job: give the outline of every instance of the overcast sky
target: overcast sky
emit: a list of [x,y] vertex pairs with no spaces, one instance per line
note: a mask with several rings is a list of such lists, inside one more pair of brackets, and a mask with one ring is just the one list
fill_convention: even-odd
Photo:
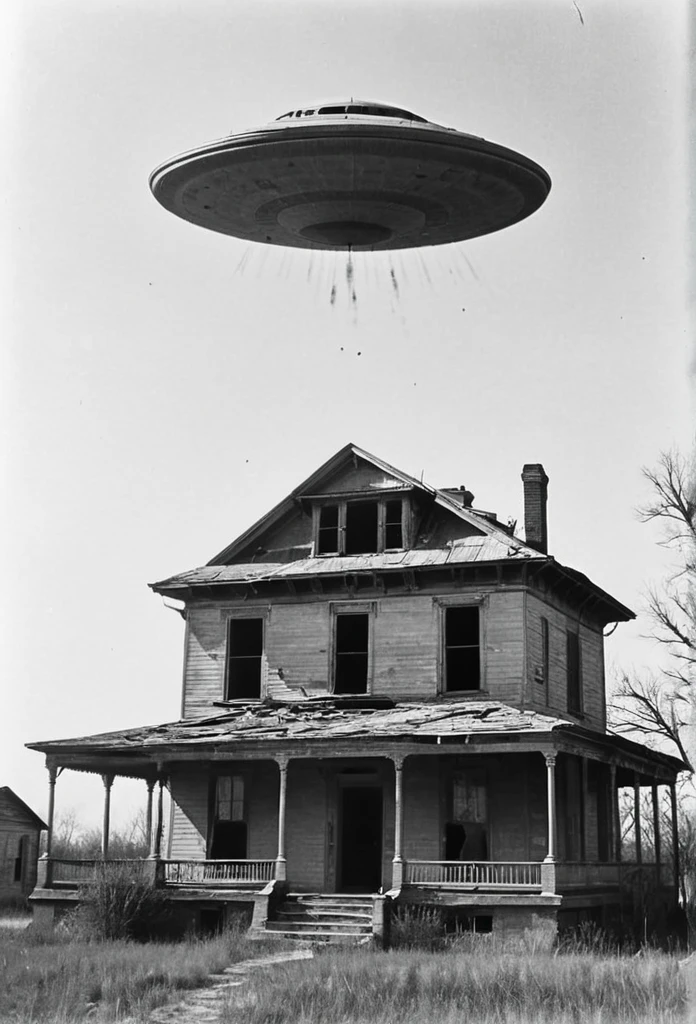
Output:
[[[204,563],[349,440],[436,486],[467,485],[480,507],[522,520],[521,465],[541,461],[549,474],[549,550],[638,611],[646,581],[659,579],[666,565],[655,531],[637,522],[633,508],[647,497],[640,467],[654,463],[661,449],[691,444],[693,376],[687,274],[688,27],[686,2],[643,0],[451,0],[375,0],[346,4],[268,0],[89,0],[14,0],[3,7],[2,279],[3,580],[0,778],[43,815],[48,794],[43,759],[22,744],[175,719],[179,715],[183,622],[146,588],[149,582]],[[345,257],[254,246],[196,228],[166,213],[148,193],[148,173],[165,158],[228,133],[268,122],[293,107],[350,96],[387,102],[520,151],[548,169],[554,186],[542,210],[508,230],[459,245],[394,255],[399,294],[391,287],[388,258],[363,254],[356,261],[358,311],[352,312],[345,286]],[[57,811],[72,807],[90,824],[101,818],[101,783],[65,772],[58,785]],[[621,627],[608,643],[609,663],[648,665],[657,657],[640,624]],[[129,815],[135,795],[118,779],[114,789],[116,819]]]

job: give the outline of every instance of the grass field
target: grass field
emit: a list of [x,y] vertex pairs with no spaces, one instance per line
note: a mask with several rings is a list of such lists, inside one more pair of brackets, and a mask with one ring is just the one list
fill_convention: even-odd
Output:
[[[221,1021],[227,1024],[687,1024],[686,985],[677,957],[650,951],[634,956],[572,950],[550,955],[523,949],[513,952],[497,947],[492,936],[460,942],[444,952],[426,952],[406,949],[390,952],[332,947],[319,951],[314,960],[284,964],[251,975],[243,988],[234,990],[227,1005],[223,1003]],[[216,938],[169,943],[100,942],[80,940],[63,931],[43,936],[18,922],[0,928],[0,1024],[67,1024],[147,1021],[150,1010],[176,998],[182,990],[204,986],[209,976],[236,962],[282,948],[278,943],[249,943],[242,931],[230,931]]]
[[580,952],[554,955],[498,952],[487,943],[476,951],[421,952],[397,951],[389,953],[329,950],[313,960],[279,966],[264,978],[251,978],[244,990],[228,1005],[223,1020],[228,1024],[431,1024],[678,1024],[687,1024],[686,989],[675,957],[651,952],[633,958]]
[[230,931],[217,938],[169,943],[135,943],[122,940],[105,942],[79,941],[59,931],[49,936],[5,923],[0,929],[0,1023],[12,1024],[75,1024],[84,1020],[101,1024],[125,1019],[144,1022],[150,1010],[176,997],[179,991],[206,985],[209,973],[220,971],[231,964],[266,952],[268,947],[263,944],[249,942],[241,932]]

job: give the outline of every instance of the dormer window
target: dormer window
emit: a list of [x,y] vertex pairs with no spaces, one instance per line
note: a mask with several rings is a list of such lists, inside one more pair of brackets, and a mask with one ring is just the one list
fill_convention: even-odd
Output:
[[389,550],[398,550],[404,548],[406,502],[401,498],[383,498],[378,500],[355,500],[320,505],[316,511],[316,553],[320,555],[352,555],[377,553]]

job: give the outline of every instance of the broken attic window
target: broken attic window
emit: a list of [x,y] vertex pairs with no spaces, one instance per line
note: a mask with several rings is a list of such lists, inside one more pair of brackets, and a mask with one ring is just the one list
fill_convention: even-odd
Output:
[[261,677],[263,646],[263,618],[236,618],[229,621],[226,694],[226,700],[245,699],[258,699],[261,695]]
[[384,549],[400,549],[403,545],[402,512],[402,501],[399,499],[386,501],[385,506],[384,545]]
[[321,508],[319,514],[318,549],[318,554],[339,553],[339,507],[336,505],[328,505]]
[[341,614],[336,616],[335,625],[335,645],[334,690],[335,694],[359,694],[367,692],[368,676],[369,619],[368,614]]
[[480,657],[479,606],[459,606],[445,608],[445,687],[446,692],[478,690],[480,686]]
[[378,551],[378,502],[357,502],[353,504],[348,504],[346,510],[346,527],[345,554],[351,554],[374,553]]

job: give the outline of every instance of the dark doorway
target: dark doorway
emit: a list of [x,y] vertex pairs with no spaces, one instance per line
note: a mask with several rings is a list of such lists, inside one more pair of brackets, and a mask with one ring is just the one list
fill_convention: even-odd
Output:
[[382,791],[378,786],[343,787],[340,792],[340,819],[341,823],[339,873],[338,887],[341,892],[375,892],[382,884]]

